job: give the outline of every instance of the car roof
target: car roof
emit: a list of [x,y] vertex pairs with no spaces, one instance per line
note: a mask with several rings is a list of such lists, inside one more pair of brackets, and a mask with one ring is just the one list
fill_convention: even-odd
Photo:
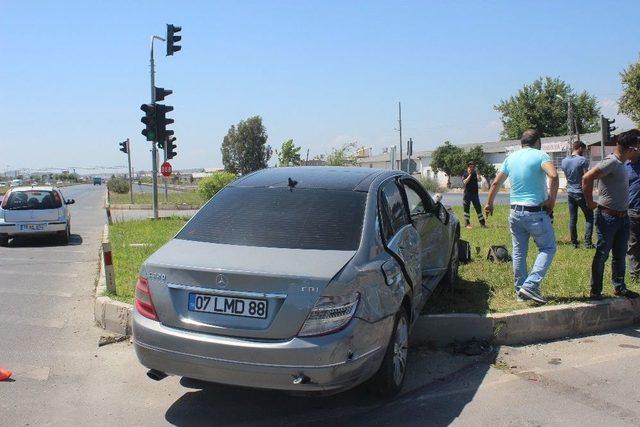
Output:
[[394,175],[400,172],[382,169],[355,167],[302,166],[300,167],[283,167],[263,169],[241,178],[230,185],[236,187],[287,187],[289,178],[297,182],[295,188],[362,191],[366,192],[374,179],[382,175]]

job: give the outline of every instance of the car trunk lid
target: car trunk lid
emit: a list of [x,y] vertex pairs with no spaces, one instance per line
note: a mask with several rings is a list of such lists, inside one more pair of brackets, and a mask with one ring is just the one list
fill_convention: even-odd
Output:
[[[326,286],[354,255],[356,251],[330,250],[311,250],[242,246],[173,239],[149,258],[142,269],[149,281],[152,297],[161,323],[171,327],[215,334],[260,339],[286,339],[296,335],[314,304]],[[239,306],[264,301],[266,305],[261,317],[247,317],[247,309]],[[203,308],[203,298],[209,296],[208,309],[215,312],[200,312],[194,310]],[[199,307],[195,307],[197,295],[201,296]]]

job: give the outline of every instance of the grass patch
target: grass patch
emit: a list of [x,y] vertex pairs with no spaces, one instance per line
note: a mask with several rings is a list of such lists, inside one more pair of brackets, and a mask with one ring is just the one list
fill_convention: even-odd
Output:
[[0,185],[0,195],[4,195],[8,190],[10,188],[6,185]]
[[[472,223],[475,227],[470,230],[462,228],[461,238],[470,242],[473,261],[460,267],[460,280],[452,293],[445,290],[439,290],[424,308],[426,313],[442,313],[461,312],[480,313],[503,312],[535,306],[532,302],[522,303],[517,302],[513,282],[512,263],[493,263],[485,259],[491,245],[505,245],[512,255],[511,236],[508,224],[509,206],[496,206],[494,216],[488,219],[488,229],[480,228],[472,209]],[[571,243],[568,226],[569,218],[567,203],[557,204],[554,213],[554,226],[558,248],[551,267],[541,285],[541,290],[550,305],[589,300],[591,267],[594,250],[574,249]],[[610,260],[606,264],[604,280],[604,293],[612,295]],[[532,266],[538,252],[534,242],[530,239],[528,258],[528,267]],[[584,234],[584,218],[579,211],[578,234],[580,240]],[[461,206],[453,209],[460,220],[464,217]],[[627,284],[632,284],[627,277]],[[596,240],[594,228],[594,245]]]
[[[159,188],[158,199],[160,207],[166,203],[170,204],[185,204],[201,206],[204,203],[200,195],[197,191],[173,192],[168,192],[168,199],[165,203],[164,192],[163,188]],[[110,192],[109,196],[111,204],[130,204],[130,197],[129,193],[121,194]],[[144,193],[136,192],[134,186],[134,200],[135,204],[152,204],[152,193]]]
[[[116,295],[108,294],[113,298],[125,302],[131,303],[134,295],[136,282],[140,267],[144,260],[174,236],[185,223],[186,219],[179,217],[171,217],[157,220],[136,220],[116,223],[109,227],[109,236],[112,248],[113,262],[116,278]],[[139,246],[131,246],[131,244],[144,244]]]

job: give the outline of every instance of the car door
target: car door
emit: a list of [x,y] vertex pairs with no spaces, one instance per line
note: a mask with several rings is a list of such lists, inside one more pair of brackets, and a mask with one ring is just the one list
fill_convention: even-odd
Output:
[[435,214],[434,203],[425,191],[423,191],[417,182],[410,178],[403,178],[401,182],[410,218],[420,237],[421,243],[421,271],[423,278],[427,279],[440,274],[440,267],[437,261],[437,256],[439,242],[434,236],[438,235],[439,231],[440,223]]
[[402,265],[404,274],[413,289],[413,300],[416,304],[422,300],[422,278],[420,257],[421,253],[421,240],[417,230],[410,221],[401,190],[395,178],[387,181],[380,187],[379,196],[379,213],[381,221],[382,236],[386,247]]

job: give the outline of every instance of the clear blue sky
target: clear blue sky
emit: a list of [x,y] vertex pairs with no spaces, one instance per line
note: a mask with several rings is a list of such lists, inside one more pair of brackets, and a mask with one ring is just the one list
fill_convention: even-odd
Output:
[[[255,114],[262,115],[272,147],[291,137],[313,156],[352,139],[378,152],[397,141],[397,102],[402,100],[404,136],[413,138],[416,150],[433,148],[447,139],[459,144],[499,139],[499,117],[492,107],[540,75],[562,77],[579,91],[588,90],[601,100],[604,114],[615,115],[620,91],[619,71],[638,59],[640,34],[638,1],[448,1],[435,2],[313,1],[243,1],[197,2],[159,1],[61,2],[4,0],[0,6],[0,172],[6,168],[126,164],[125,156],[118,151],[117,142],[131,137],[135,169],[150,169],[149,147],[142,137],[139,106],[149,100],[148,47],[150,34],[164,35],[166,22],[183,26],[182,52],[165,58],[163,44],[158,45],[157,85],[175,90],[168,103],[172,105],[179,153],[173,168],[221,166],[220,144],[230,125]],[[618,121],[627,126],[631,123],[623,118]]]

